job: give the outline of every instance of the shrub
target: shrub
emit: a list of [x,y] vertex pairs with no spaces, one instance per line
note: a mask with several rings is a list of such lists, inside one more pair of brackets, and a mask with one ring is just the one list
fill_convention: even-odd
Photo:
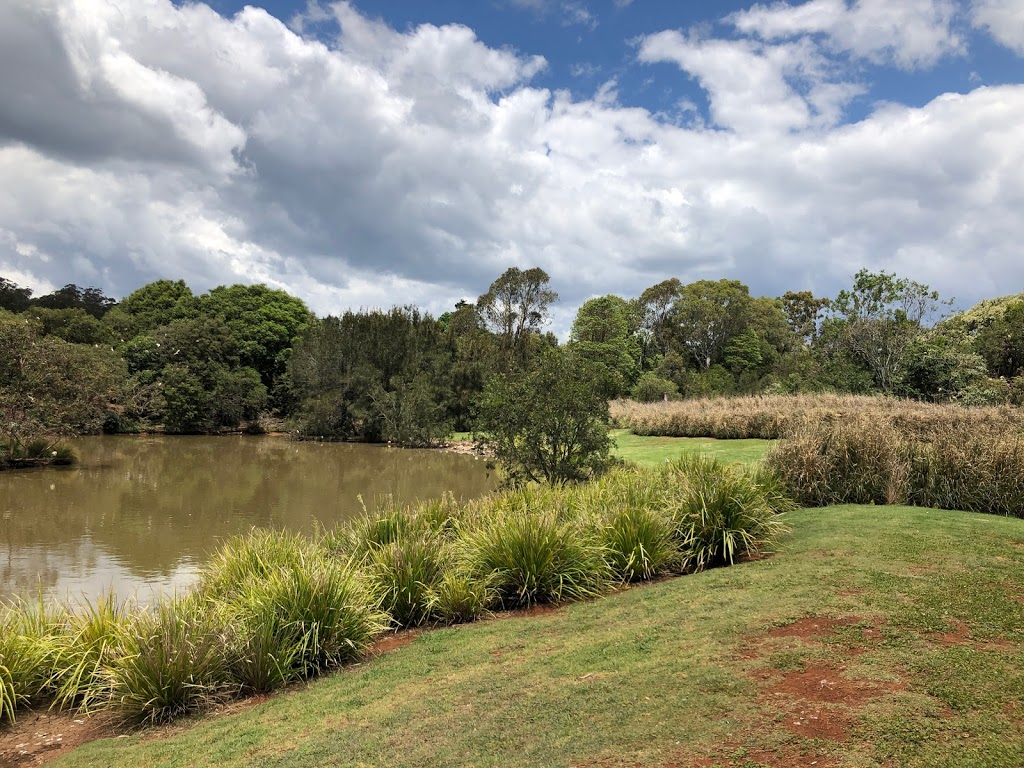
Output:
[[198,591],[208,598],[224,598],[243,590],[250,584],[267,578],[282,568],[296,569],[322,556],[323,550],[303,535],[263,529],[253,529],[246,535],[234,536],[215,552],[200,573]]
[[679,551],[673,540],[673,530],[668,520],[654,511],[646,508],[623,505],[608,510],[602,520],[600,541],[605,553],[605,559],[615,576],[625,581],[647,580],[667,570],[679,560]]
[[686,570],[698,571],[708,567],[733,564],[738,557],[759,553],[772,544],[785,529],[775,512],[776,500],[767,491],[765,485],[747,471],[723,464],[714,458],[699,454],[685,454],[663,470],[669,477],[677,480],[676,495],[672,509],[675,539],[681,553],[680,566]]
[[125,633],[119,652],[112,656],[109,670],[113,697],[127,718],[164,723],[182,714],[199,710],[224,693],[227,679],[227,663],[223,649],[225,637],[209,612],[196,600],[177,598],[160,602],[152,609],[136,615]]
[[482,522],[476,527],[464,529],[459,541],[462,566],[470,577],[489,581],[501,605],[507,608],[591,597],[600,593],[610,575],[599,547],[585,536],[578,526],[571,522],[560,522],[556,513],[550,510],[532,510],[503,513]]
[[65,630],[54,637],[53,666],[54,708],[74,708],[87,712],[110,701],[111,694],[109,677],[106,671],[125,642],[129,619],[123,603],[118,602],[112,593],[86,604],[80,611],[67,611]]
[[379,596],[381,606],[397,625],[406,627],[424,625],[431,619],[435,600],[435,590],[442,582],[447,558],[442,543],[435,538],[424,536],[406,536],[371,550],[363,563],[373,592]]
[[431,591],[429,605],[431,614],[438,622],[448,625],[472,621],[487,613],[494,596],[490,578],[472,578],[449,570],[444,573],[440,581]]
[[0,606],[0,721],[7,720],[13,723],[17,708],[40,702],[49,694],[52,665],[52,640],[55,629],[60,623],[59,615],[52,609],[44,606],[41,599],[36,606],[22,601],[9,606]]
[[237,627],[231,640],[232,653],[229,662],[236,680],[246,687],[257,688],[309,677],[353,659],[360,654],[383,628],[384,618],[350,565],[325,556],[307,560],[292,567],[279,567],[260,580],[247,583],[222,608]]
[[674,382],[660,377],[653,373],[648,372],[641,376],[631,391],[631,395],[634,400],[643,403],[657,402],[677,399],[679,394],[678,386]]
[[487,436],[481,440],[492,449],[509,481],[515,483],[531,481],[563,482],[578,481],[600,474],[610,465],[609,456],[611,442],[608,432],[608,402],[601,393],[591,365],[567,352],[553,350],[543,353],[536,369],[517,377],[500,376],[493,378],[483,393],[478,428]]

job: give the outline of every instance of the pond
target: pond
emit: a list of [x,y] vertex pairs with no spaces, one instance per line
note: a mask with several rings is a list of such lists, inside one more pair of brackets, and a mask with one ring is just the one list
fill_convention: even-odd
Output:
[[72,441],[82,463],[75,467],[0,472],[0,599],[44,593],[57,599],[93,597],[107,590],[146,601],[156,594],[189,586],[203,560],[227,538],[256,526],[310,532],[322,525],[329,528],[383,502],[389,496],[402,503],[441,497],[445,492],[466,499],[482,496],[497,485],[483,458],[429,450],[408,450],[360,444],[296,442],[283,438],[232,435],[211,437],[127,436],[92,437]]

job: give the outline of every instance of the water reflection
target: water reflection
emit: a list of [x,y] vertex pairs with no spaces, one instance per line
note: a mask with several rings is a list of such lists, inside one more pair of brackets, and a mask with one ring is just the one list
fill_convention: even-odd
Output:
[[214,437],[142,437],[87,437],[74,443],[83,463],[73,468],[0,473],[0,597],[31,594],[40,588],[52,595],[94,596],[107,587],[123,595],[173,589],[187,584],[206,555],[228,537],[257,525],[309,532],[318,524],[330,527],[361,512],[360,495],[370,509],[388,493],[405,502],[433,498],[449,491],[462,498],[478,497],[495,485],[481,460],[434,451],[413,451],[352,444],[295,443],[281,438],[236,436]]

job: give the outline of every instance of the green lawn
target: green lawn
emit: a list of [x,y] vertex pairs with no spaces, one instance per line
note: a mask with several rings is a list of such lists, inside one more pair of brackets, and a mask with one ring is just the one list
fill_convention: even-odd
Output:
[[[795,512],[787,517],[793,529],[776,555],[764,560],[660,582],[539,615],[499,619],[424,633],[407,646],[235,713],[83,746],[54,764],[66,767],[145,768],[149,766],[524,766],[800,766],[1021,767],[1024,758],[1024,520],[898,507],[845,506]],[[825,617],[843,620],[830,632]]]
[[[653,466],[678,457],[685,451],[695,450],[715,455],[727,462],[754,463],[761,458],[774,441],[754,439],[720,440],[712,438],[686,438],[638,436],[625,429],[613,429],[610,433],[615,443],[613,455],[641,465]],[[452,441],[472,441],[472,432],[459,432],[453,434]]]
[[728,463],[753,463],[759,460],[774,441],[755,439],[720,440],[712,438],[686,438],[638,436],[625,429],[611,430],[611,435],[616,444],[612,454],[637,464],[651,466],[676,458],[686,451],[699,451],[716,456]]

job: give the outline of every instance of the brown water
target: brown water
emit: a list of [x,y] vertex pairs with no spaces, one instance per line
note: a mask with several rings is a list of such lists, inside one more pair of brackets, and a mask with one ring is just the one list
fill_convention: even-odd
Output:
[[0,472],[0,599],[18,595],[35,595],[41,587],[47,595],[62,598],[93,597],[112,588],[118,595],[148,600],[155,591],[168,591],[187,586],[206,557],[227,538],[257,526],[310,532],[320,524],[329,528],[362,512],[359,496],[371,511],[389,494],[401,503],[436,498],[449,491],[459,498],[479,497],[496,485],[483,460],[438,451],[393,449],[381,446],[333,443],[296,443],[283,438],[242,436],[196,437],[118,436],[83,438],[72,443],[82,462],[76,467]]

